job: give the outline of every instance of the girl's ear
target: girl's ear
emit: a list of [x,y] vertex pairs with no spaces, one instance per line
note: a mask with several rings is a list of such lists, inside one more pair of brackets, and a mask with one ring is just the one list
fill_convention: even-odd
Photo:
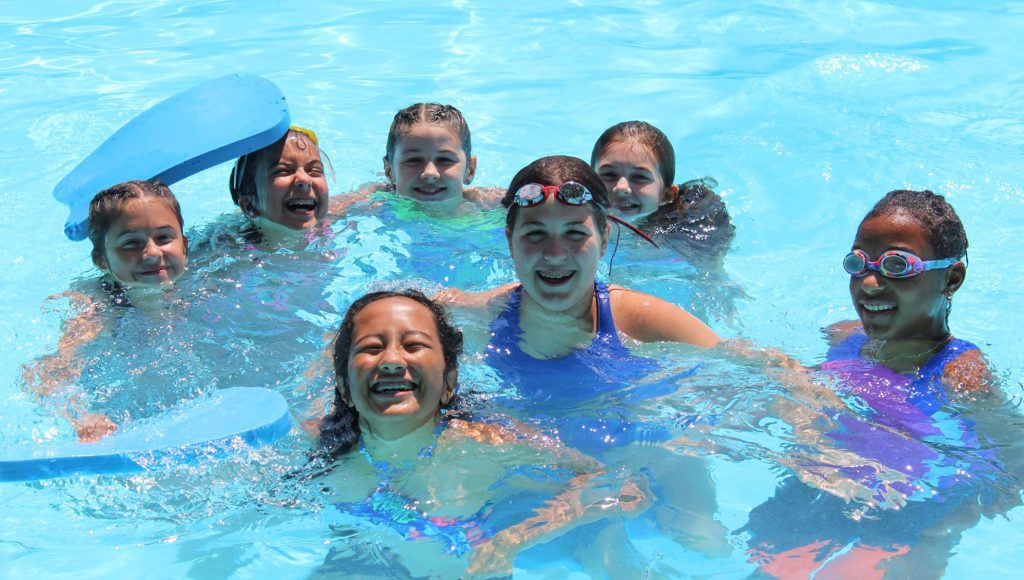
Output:
[[660,201],[660,205],[664,205],[670,203],[674,203],[678,199],[679,193],[679,189],[677,185],[673,184],[666,187],[662,194],[662,198]]
[[477,162],[476,156],[470,156],[467,162],[467,166],[463,181],[464,185],[468,185],[474,180]]
[[188,240],[189,242],[188,237],[183,235],[182,238],[184,255],[187,259],[189,249]]
[[393,170],[386,156],[383,158],[384,174],[387,180],[390,184],[394,185],[396,182]]
[[504,231],[505,231],[506,240],[508,245],[509,251],[510,256],[514,256],[513,255],[512,232],[507,226]]
[[440,402],[443,405],[447,405],[454,395],[458,380],[458,369],[451,369],[445,373],[444,384],[444,391],[442,394]]
[[258,210],[252,196],[246,195],[239,198],[238,204],[244,215],[251,217],[259,216]]
[[943,292],[947,297],[951,297],[962,285],[966,276],[966,266],[962,261],[958,261],[947,270],[947,274],[946,283]]
[[602,238],[601,253],[601,257],[603,257],[606,251],[608,243],[610,238],[611,226],[610,221],[606,221]]
[[100,270],[104,272],[108,272],[109,268],[104,256],[100,253],[94,250],[91,255],[94,265]]

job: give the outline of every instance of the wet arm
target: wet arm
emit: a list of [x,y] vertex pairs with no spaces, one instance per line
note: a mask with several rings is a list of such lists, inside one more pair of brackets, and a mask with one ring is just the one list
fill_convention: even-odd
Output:
[[647,294],[613,286],[610,292],[617,328],[634,339],[644,342],[652,342],[665,341],[686,343],[705,348],[713,347],[721,341],[717,334],[693,315],[676,305]]

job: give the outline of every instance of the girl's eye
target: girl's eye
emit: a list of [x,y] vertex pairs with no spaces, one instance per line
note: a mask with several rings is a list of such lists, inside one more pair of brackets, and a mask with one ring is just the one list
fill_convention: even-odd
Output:
[[410,352],[416,352],[428,348],[428,346],[421,342],[411,342],[405,344],[405,349]]
[[447,158],[441,158],[437,160],[437,164],[448,166],[453,165],[458,162],[457,161],[456,159],[445,157]]
[[122,243],[119,247],[124,250],[134,250],[142,247],[142,243],[139,241],[130,241]]
[[546,238],[546,233],[541,231],[535,231],[531,232],[526,232],[523,236],[528,242],[532,243],[536,243],[541,241]]
[[644,175],[632,175],[632,181],[640,183],[648,183],[652,181],[651,177]]
[[618,180],[618,176],[612,173],[602,173],[599,175],[602,180],[606,182],[613,183]]
[[374,343],[361,345],[357,350],[357,354],[377,354],[383,350],[383,345]]
[[589,237],[589,233],[587,232],[577,230],[573,230],[566,233],[566,237],[567,237],[571,240],[578,241]]
[[402,160],[401,163],[405,165],[417,165],[422,163],[422,159],[418,157],[410,157]]

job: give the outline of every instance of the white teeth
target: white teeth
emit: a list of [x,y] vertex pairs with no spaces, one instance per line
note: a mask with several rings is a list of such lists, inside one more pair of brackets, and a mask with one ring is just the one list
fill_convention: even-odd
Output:
[[402,391],[409,391],[414,390],[415,385],[407,382],[400,382],[396,383],[379,383],[375,384],[371,387],[371,391],[375,393],[382,393]]
[[316,199],[306,198],[302,198],[298,199],[289,200],[286,205],[290,209],[310,210],[314,210],[317,204]]
[[875,312],[879,312],[893,309],[896,307],[893,305],[867,304],[862,304],[863,308],[869,311]]
[[537,273],[545,278],[554,279],[560,279],[567,278],[573,274],[573,271],[541,271]]

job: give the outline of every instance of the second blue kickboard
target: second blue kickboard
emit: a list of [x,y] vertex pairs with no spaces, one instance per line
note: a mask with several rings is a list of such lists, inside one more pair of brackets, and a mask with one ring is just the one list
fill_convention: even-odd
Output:
[[123,426],[111,435],[92,443],[73,442],[22,446],[0,452],[0,482],[29,481],[82,474],[89,475],[138,472],[184,464],[193,464],[205,458],[222,456],[253,446],[268,444],[284,436],[291,428],[291,420],[287,402],[278,392],[267,389],[235,387],[214,392],[207,398],[169,410],[161,415]]
[[88,205],[95,193],[121,182],[136,179],[156,179],[171,184],[213,166],[274,143],[287,132],[290,117],[286,101],[278,87],[268,80],[254,75],[228,75],[202,84],[171,97],[146,110],[117,131],[58,183],[53,192],[54,198],[70,207],[71,214],[65,225],[65,234],[73,241],[87,238]]

